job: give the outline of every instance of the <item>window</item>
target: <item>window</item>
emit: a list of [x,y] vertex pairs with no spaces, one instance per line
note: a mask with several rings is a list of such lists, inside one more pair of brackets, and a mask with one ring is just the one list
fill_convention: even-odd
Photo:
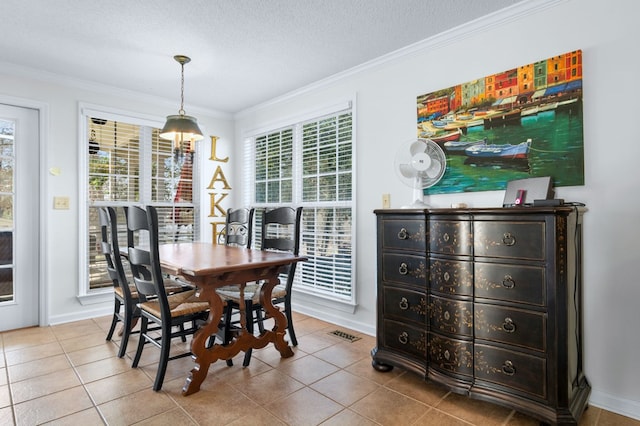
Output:
[[[309,260],[298,265],[294,282],[294,289],[349,303],[355,299],[354,288],[354,254],[352,245],[354,229],[353,152],[354,148],[352,109],[350,103],[347,108],[277,129],[264,131],[249,137],[246,142],[245,160],[246,164],[245,187],[249,189],[245,202],[257,208],[255,230],[258,235],[260,231],[261,209],[287,205],[303,207],[301,241],[301,255],[307,256]],[[253,241],[259,242],[260,238],[257,234]]]
[[[81,284],[80,295],[87,294],[92,291],[112,286],[100,248],[100,234],[97,208],[101,206],[154,205],[159,211],[161,242],[192,241],[198,237],[198,211],[193,191],[194,163],[194,154],[188,150],[174,151],[173,142],[160,138],[157,123],[97,110],[84,109],[82,115],[86,157],[85,206],[86,239],[81,246],[86,248],[86,262],[82,267],[88,278]],[[120,246],[126,245],[126,224],[122,209],[118,209]]]

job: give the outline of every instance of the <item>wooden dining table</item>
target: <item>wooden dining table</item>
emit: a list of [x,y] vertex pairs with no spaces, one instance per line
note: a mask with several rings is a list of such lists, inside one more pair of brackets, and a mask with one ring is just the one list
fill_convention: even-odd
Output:
[[[191,351],[194,356],[196,365],[191,371],[182,390],[183,395],[189,395],[199,391],[201,385],[207,375],[210,364],[219,360],[229,360],[241,351],[262,348],[272,342],[283,358],[293,357],[293,351],[284,338],[287,322],[285,315],[272,304],[271,292],[279,282],[278,275],[282,268],[292,263],[306,260],[306,258],[288,253],[233,247],[204,242],[185,243],[163,244],[159,246],[160,263],[164,272],[181,277],[196,287],[198,297],[209,302],[210,312],[206,324],[197,331],[191,343]],[[263,281],[259,295],[259,299],[267,314],[276,320],[274,327],[257,336],[247,332],[244,305],[240,303],[241,331],[231,344],[224,346],[217,344],[207,348],[209,337],[217,334],[219,322],[224,308],[224,302],[215,289],[228,285],[237,285],[243,290],[247,282]]]

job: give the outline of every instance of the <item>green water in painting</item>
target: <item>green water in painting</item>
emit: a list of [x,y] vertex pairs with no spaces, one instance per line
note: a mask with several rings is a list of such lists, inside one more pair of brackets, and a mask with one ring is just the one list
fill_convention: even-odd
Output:
[[583,129],[582,99],[571,107],[542,112],[533,116],[523,117],[517,122],[500,127],[488,128],[478,126],[470,128],[461,136],[460,140],[474,140],[487,138],[487,144],[517,144],[532,139],[528,160],[512,160],[476,161],[464,155],[447,155],[447,169],[441,181],[436,185],[424,191],[426,195],[433,194],[482,191],[504,189],[508,181],[530,177],[551,176],[554,187],[584,185]]

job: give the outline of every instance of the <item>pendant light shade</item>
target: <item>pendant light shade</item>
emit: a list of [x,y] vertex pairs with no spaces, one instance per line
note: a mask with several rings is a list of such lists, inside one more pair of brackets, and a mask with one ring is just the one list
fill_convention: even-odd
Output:
[[173,140],[177,148],[182,148],[182,143],[188,141],[192,142],[203,139],[202,132],[198,126],[196,118],[185,114],[184,107],[184,65],[190,61],[189,57],[182,55],[177,55],[173,57],[181,66],[181,103],[178,115],[171,115],[167,116],[167,120],[159,135],[161,138]]

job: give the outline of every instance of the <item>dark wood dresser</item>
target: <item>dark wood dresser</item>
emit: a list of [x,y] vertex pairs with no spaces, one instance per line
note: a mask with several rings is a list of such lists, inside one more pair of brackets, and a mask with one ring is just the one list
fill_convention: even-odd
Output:
[[582,313],[582,216],[585,208],[564,206],[551,208],[493,208],[479,209],[377,210],[377,346],[372,350],[373,366],[380,371],[388,371],[395,366],[409,370],[454,392],[508,407],[550,424],[576,424],[586,407],[591,389],[583,372]]

